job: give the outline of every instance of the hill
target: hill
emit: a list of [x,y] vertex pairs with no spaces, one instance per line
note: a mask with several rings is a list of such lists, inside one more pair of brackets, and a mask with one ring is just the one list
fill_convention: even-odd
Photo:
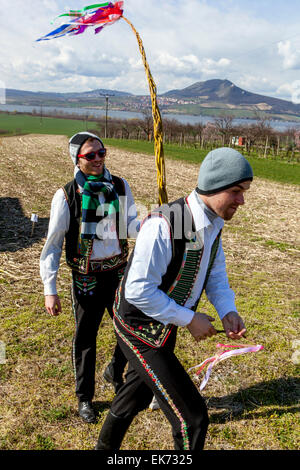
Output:
[[32,106],[39,106],[43,105],[56,106],[82,106],[99,104],[99,100],[102,101],[107,96],[119,98],[133,96],[129,93],[115,90],[99,89],[90,91],[73,93],[36,92],[12,89],[6,89],[6,100],[7,104],[18,104]]
[[257,94],[241,89],[228,80],[214,79],[202,82],[197,82],[183,89],[177,90],[172,90],[162,95],[162,97],[178,100],[184,100],[191,103],[206,107],[211,107],[224,105],[231,109],[240,109],[257,110],[281,114],[291,114],[296,116],[300,116],[300,105],[295,104],[285,100],[280,99]]
[[[197,82],[183,89],[171,90],[158,96],[160,109],[165,113],[177,113],[195,115],[210,115],[215,116],[221,113],[231,114],[236,117],[255,117],[256,112],[263,112],[274,118],[295,120],[300,119],[300,105],[284,100],[257,94],[242,89],[228,80],[213,79],[201,82]],[[62,93],[36,92],[8,89],[6,93],[6,104],[37,106],[56,106],[102,108],[106,106],[105,96],[109,96],[110,109],[126,111],[139,111],[147,110],[151,105],[149,95],[136,95],[116,90],[101,89],[76,93]]]

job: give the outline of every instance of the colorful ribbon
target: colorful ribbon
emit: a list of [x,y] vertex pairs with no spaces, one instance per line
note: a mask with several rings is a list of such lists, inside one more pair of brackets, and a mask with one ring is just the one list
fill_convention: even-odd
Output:
[[[209,358],[203,361],[201,364],[192,367],[187,371],[189,372],[194,369],[199,368],[195,375],[200,375],[200,374],[207,364],[209,364],[205,376],[200,385],[200,391],[202,391],[206,385],[212,372],[212,368],[217,364],[222,361],[230,357],[247,353],[252,352],[257,352],[265,348],[261,345],[227,345],[219,343],[215,346],[218,348],[223,348],[224,350]],[[237,349],[231,349],[235,347]]]
[[114,3],[108,2],[97,4],[89,5],[80,10],[71,10],[56,17],[52,22],[59,18],[69,17],[71,20],[63,24],[53,31],[38,39],[37,42],[62,37],[67,35],[72,36],[81,34],[85,32],[88,27],[95,27],[95,34],[98,34],[105,26],[113,24],[121,18],[123,14],[123,1],[118,1]]

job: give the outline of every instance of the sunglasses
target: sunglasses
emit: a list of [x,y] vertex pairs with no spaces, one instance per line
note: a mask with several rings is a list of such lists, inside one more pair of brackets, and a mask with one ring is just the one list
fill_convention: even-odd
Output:
[[106,149],[104,148],[101,149],[95,152],[91,152],[84,154],[80,154],[79,153],[78,158],[83,158],[88,161],[92,161],[96,158],[97,154],[100,158],[106,156]]

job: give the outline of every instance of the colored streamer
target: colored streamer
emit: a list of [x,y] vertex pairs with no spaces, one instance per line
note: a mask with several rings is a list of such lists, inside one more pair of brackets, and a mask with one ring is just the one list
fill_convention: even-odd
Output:
[[62,14],[56,17],[54,21],[59,18],[66,17],[75,18],[66,23],[65,23],[58,28],[37,40],[37,42],[62,37],[68,35],[70,36],[82,34],[89,27],[95,27],[95,34],[98,34],[105,26],[113,24],[121,18],[123,14],[123,1],[119,1],[114,3],[108,2],[100,4],[95,4],[87,6],[80,10],[71,10],[67,13]]
[[239,355],[245,354],[251,352],[257,352],[265,348],[261,345],[227,345],[219,343],[215,346],[224,350],[215,355],[203,361],[201,364],[192,367],[187,371],[189,372],[192,370],[199,368],[195,375],[199,375],[208,364],[208,367],[204,377],[200,385],[200,391],[202,391],[206,385],[208,381],[212,371],[213,367],[220,362],[226,359],[234,356]]

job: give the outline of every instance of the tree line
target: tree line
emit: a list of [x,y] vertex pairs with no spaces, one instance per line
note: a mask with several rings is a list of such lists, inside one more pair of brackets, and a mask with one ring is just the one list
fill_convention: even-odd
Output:
[[[234,117],[225,113],[217,117],[213,118],[207,123],[184,124],[174,119],[163,118],[164,143],[210,150],[220,146],[228,146],[240,148],[246,155],[264,158],[282,159],[291,162],[300,162],[300,126],[294,123],[288,128],[282,131],[275,129],[271,126],[271,118],[266,114],[257,112],[254,117],[255,122],[248,123],[245,118],[243,124],[236,124]],[[112,118],[107,116],[99,117],[86,113],[80,115],[76,113],[68,114],[56,109],[50,113],[43,112],[43,117],[70,118],[83,121],[86,129],[90,128],[91,122],[96,123],[96,131],[103,137],[116,139],[153,140],[153,122],[151,108],[142,111],[143,117],[130,119]],[[39,116],[41,111],[33,110],[32,115]]]
[[[272,128],[270,120],[267,116],[257,115],[254,123],[237,124],[234,123],[234,116],[224,115],[214,118],[209,123],[184,124],[174,119],[163,118],[164,143],[210,150],[220,146],[240,147],[248,155],[266,158],[281,159],[300,162],[300,127],[290,127],[283,131]],[[144,119],[111,119],[99,118],[97,127],[100,135],[110,138],[144,140],[153,141],[153,122],[151,112],[144,114]]]

